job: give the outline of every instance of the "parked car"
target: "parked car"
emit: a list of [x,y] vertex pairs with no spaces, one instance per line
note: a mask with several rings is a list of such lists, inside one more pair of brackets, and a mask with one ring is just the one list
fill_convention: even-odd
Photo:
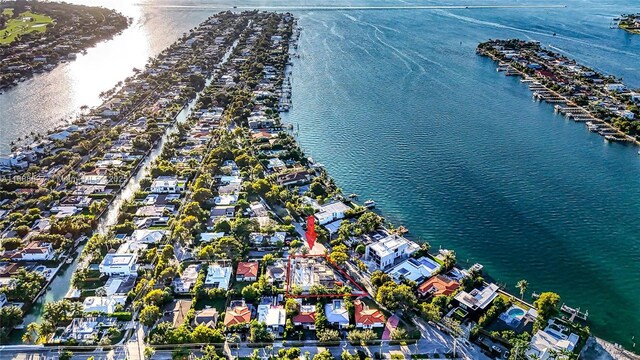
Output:
[[498,353],[496,354],[501,355],[502,353],[502,349],[499,347],[495,345],[494,344],[491,348],[493,352]]

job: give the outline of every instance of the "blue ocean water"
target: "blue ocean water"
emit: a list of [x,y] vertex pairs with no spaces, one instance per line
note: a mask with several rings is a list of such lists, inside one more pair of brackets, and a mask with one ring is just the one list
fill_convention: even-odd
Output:
[[[562,8],[464,8],[464,5],[528,5],[532,2],[502,0],[456,2],[462,8],[418,9],[409,7],[452,5],[446,1],[361,0],[344,2],[311,0],[267,1],[153,0],[134,3],[111,0],[76,0],[72,1],[117,8],[135,19],[133,26],[114,41],[99,45],[80,58],[0,96],[0,146],[4,151],[15,136],[51,129],[60,117],[67,117],[84,104],[97,105],[99,92],[109,88],[181,35],[216,11],[235,7],[291,10],[298,18],[303,30],[293,70],[293,109],[284,119],[300,126],[299,139],[305,151],[326,167],[346,193],[354,192],[377,201],[379,210],[393,222],[408,227],[412,237],[455,250],[460,261],[481,262],[492,276],[512,289],[519,279],[528,279],[531,292],[556,291],[568,305],[589,310],[592,330],[600,337],[629,346],[640,328],[640,222],[640,158],[635,147],[608,143],[582,126],[553,113],[552,106],[534,102],[526,86],[495,71],[495,64],[474,54],[477,43],[492,38],[516,37],[535,40],[599,70],[623,77],[627,84],[640,88],[640,37],[610,27],[612,18],[622,13],[640,12],[640,2],[628,0],[598,0],[536,1],[536,5],[567,5]],[[330,10],[316,6],[408,6],[404,9]]]

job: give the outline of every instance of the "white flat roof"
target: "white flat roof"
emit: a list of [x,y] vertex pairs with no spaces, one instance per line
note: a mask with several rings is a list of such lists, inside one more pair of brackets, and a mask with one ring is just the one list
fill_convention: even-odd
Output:
[[422,257],[418,259],[411,258],[404,261],[387,271],[387,273],[393,277],[396,281],[400,281],[403,278],[415,281],[431,277],[440,267],[438,263],[426,257]]
[[376,252],[379,256],[383,257],[394,253],[395,250],[403,246],[413,247],[419,248],[419,246],[413,242],[401,236],[394,234],[395,235],[390,235],[383,239],[371,245],[370,244],[370,248]]
[[117,265],[121,265],[134,264],[137,257],[133,254],[107,254],[104,258],[102,262],[103,267],[104,266]]
[[459,292],[454,298],[466,306],[473,309],[484,309],[491,301],[497,297],[497,292],[499,288],[496,284],[490,284],[481,289],[474,289],[469,293],[465,291]]

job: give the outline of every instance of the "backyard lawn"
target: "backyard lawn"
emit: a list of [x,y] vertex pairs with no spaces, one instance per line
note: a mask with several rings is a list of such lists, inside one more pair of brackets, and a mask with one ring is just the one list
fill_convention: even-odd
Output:
[[217,309],[219,313],[224,312],[226,309],[226,299],[201,299],[203,300],[198,300],[195,307],[195,310],[201,310],[207,307],[212,307]]
[[[47,26],[53,22],[53,18],[40,14],[36,14],[28,11],[23,13],[18,17],[9,19],[6,24],[5,28],[0,30],[0,45],[7,45],[14,41],[19,36],[33,32],[42,32],[46,31]],[[13,15],[13,9],[5,9],[2,13],[9,16]]]

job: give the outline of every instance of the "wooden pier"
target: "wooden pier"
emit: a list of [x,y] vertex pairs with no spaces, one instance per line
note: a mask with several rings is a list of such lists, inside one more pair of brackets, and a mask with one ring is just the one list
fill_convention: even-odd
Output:
[[586,312],[581,312],[579,306],[578,308],[574,308],[570,307],[563,303],[560,310],[566,314],[570,315],[570,316],[567,321],[574,322],[576,318],[581,319],[579,320],[587,321],[588,317],[588,310],[584,311]]

